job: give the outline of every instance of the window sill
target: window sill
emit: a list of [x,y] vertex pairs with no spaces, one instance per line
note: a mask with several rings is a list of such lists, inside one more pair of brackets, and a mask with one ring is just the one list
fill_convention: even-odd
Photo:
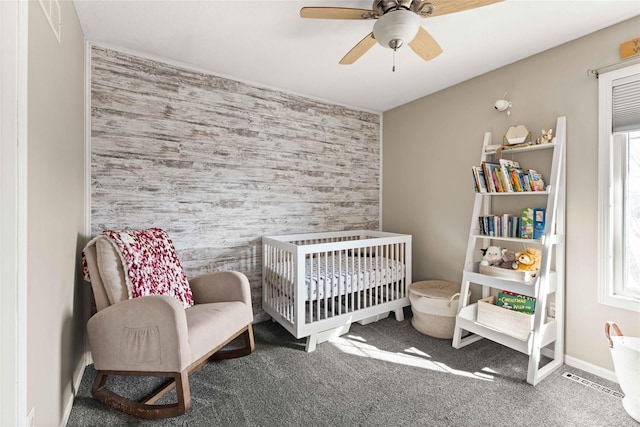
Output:
[[598,302],[601,304],[640,313],[640,300],[634,298],[616,295],[607,295],[600,297]]

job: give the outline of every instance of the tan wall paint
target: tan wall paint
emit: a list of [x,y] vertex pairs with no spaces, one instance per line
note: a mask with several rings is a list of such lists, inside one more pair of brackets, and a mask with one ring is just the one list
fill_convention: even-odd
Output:
[[72,379],[84,356],[84,316],[82,306],[82,283],[78,268],[84,228],[84,38],[72,2],[60,2],[62,21],[62,43],[58,43],[38,2],[34,1],[29,3],[28,116],[28,235],[27,308],[27,411],[35,407],[35,425],[60,425],[73,399]]
[[555,128],[556,116],[567,115],[567,160],[566,355],[609,370],[613,367],[603,330],[605,320],[616,320],[626,335],[640,336],[640,316],[636,313],[599,304],[597,300],[597,263],[598,223],[597,206],[598,80],[588,76],[586,70],[619,62],[619,44],[638,36],[640,16],[632,19],[510,65],[384,113],[383,124],[383,230],[413,234],[414,280],[437,279],[460,281],[468,234],[473,195],[470,167],[479,162],[484,132],[491,131],[497,142],[508,126],[506,115],[495,111],[492,104],[506,92],[513,103],[512,124],[524,124],[538,136],[543,128]]

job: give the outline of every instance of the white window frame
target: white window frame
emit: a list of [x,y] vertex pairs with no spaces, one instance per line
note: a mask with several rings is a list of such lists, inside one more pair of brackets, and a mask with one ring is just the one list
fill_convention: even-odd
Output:
[[621,163],[615,157],[620,155],[619,150],[613,149],[625,143],[624,136],[612,133],[612,102],[613,88],[621,83],[640,79],[640,64],[635,64],[599,75],[599,169],[598,173],[599,185],[599,242],[598,246],[599,262],[599,303],[633,311],[640,312],[640,299],[630,296],[622,295],[616,288],[616,283],[620,283],[622,264],[621,259],[613,254],[620,253],[622,237],[621,227],[615,225],[621,221],[616,221],[616,217],[621,215],[621,205],[617,188],[621,183],[621,172],[615,173],[614,162]]

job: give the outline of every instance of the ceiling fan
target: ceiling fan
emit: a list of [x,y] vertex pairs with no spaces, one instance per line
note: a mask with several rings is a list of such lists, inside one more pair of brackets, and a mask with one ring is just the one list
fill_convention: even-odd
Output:
[[377,43],[386,48],[397,49],[406,44],[417,54],[426,61],[430,60],[442,53],[442,49],[435,39],[420,25],[420,18],[449,14],[488,5],[499,2],[504,0],[433,0],[429,1],[415,0],[374,0],[372,10],[353,8],[329,7],[303,7],[300,11],[301,18],[324,19],[363,20],[376,20],[372,31],[353,47],[338,63],[343,64],[352,64]]

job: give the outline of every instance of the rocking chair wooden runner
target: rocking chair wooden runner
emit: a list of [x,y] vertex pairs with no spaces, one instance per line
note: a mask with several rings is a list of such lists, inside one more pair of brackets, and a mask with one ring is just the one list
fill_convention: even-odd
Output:
[[[98,312],[88,320],[88,334],[96,375],[92,388],[92,396],[110,407],[140,418],[166,418],[182,414],[191,408],[189,375],[212,359],[224,359],[248,355],[255,349],[252,324],[253,318],[249,282],[242,273],[229,271],[209,273],[189,281],[195,305],[185,310],[183,303],[169,295],[154,295],[128,299],[122,262],[112,243],[97,237],[85,249],[84,253]],[[173,380],[141,402],[130,400],[106,388],[109,375],[167,377]],[[175,387],[178,402],[170,404],[154,404]],[[223,348],[240,336],[243,347],[228,349]]]

